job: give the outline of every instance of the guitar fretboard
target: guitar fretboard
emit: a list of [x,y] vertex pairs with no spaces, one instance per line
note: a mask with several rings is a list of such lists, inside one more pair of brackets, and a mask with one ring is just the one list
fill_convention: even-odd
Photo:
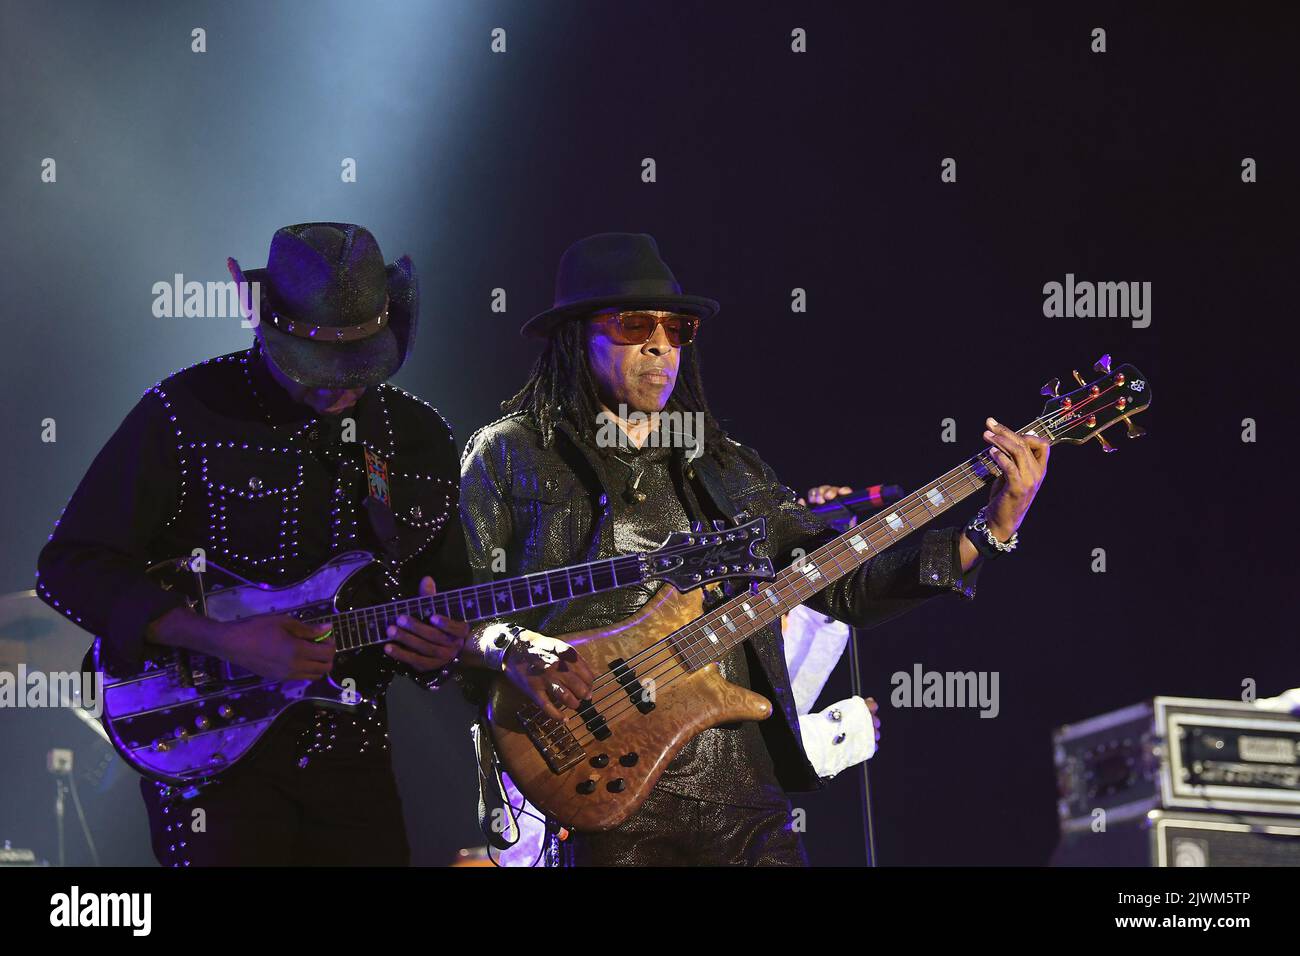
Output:
[[553,571],[541,572],[500,581],[343,612],[331,617],[338,650],[352,650],[389,640],[386,631],[402,615],[423,620],[434,614],[470,623],[584,596],[595,594],[642,582],[646,577],[640,556],[630,555],[603,560]]
[[[769,582],[730,599],[672,635],[670,641],[687,668],[694,670],[719,660],[730,650],[780,617],[981,488],[1001,473],[986,449],[938,479],[897,501],[887,513],[873,516],[789,566]],[[1034,434],[1051,441],[1053,437],[1041,418],[1020,430],[1020,434]]]

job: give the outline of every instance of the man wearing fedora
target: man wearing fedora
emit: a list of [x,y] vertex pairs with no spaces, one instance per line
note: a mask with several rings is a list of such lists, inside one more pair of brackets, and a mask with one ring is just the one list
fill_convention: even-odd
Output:
[[[776,477],[755,451],[732,440],[721,430],[705,399],[696,336],[718,313],[718,303],[682,291],[649,235],[612,233],[583,238],[563,253],[553,307],[529,320],[521,331],[546,343],[524,387],[502,405],[507,415],[472,436],[462,462],[461,508],[471,563],[485,575],[494,548],[503,549],[510,576],[653,548],[670,532],[688,530],[693,522],[731,519],[743,512],[768,519],[768,552],[780,567],[835,536]],[[807,861],[786,792],[816,788],[820,781],[801,744],[799,718],[779,632],[775,626],[732,651],[721,663],[722,675],[771,699],[773,718],[706,730],[684,747],[637,813],[611,832],[574,834],[553,852],[558,862],[579,865],[699,864],[798,865]],[[474,628],[463,659],[504,673],[552,718],[577,708],[590,691],[594,673],[578,652],[554,636],[621,622],[647,602],[654,587],[646,586],[586,597]],[[860,628],[873,626],[947,591],[972,596],[979,558],[998,550],[975,534],[952,528],[928,531],[914,547],[890,549],[806,602],[815,610]],[[1044,474],[1047,450],[993,422],[987,435],[1006,477],[995,483],[986,525],[1001,543],[1012,539]],[[657,416],[665,410],[702,418],[703,444],[653,441]],[[623,425],[624,442],[598,441],[599,427],[612,416]]]
[[210,576],[216,567],[240,578],[279,587],[296,582],[339,553],[364,549],[379,556],[372,598],[404,596],[472,583],[458,512],[459,458],[451,430],[434,408],[386,383],[412,352],[418,315],[418,284],[409,256],[387,265],[372,234],[360,225],[307,223],[281,228],[273,237],[266,269],[244,271],[229,259],[230,272],[243,289],[258,288],[256,338],[250,349],[206,360],[150,387],[91,465],[38,559],[38,592],[44,600],[102,638],[109,665],[130,672],[164,645],[214,655],[271,679],[352,678],[361,697],[379,701],[352,714],[305,707],[292,710],[249,757],[198,792],[141,780],[157,857],[164,865],[259,864],[406,864],[410,855],[388,749],[383,692],[398,671],[431,685],[462,648],[466,626],[435,617],[420,633],[397,631],[382,653],[360,652],[334,668],[335,643],[322,628],[283,615],[229,623],[207,620],[191,610],[178,590],[164,590],[144,569],[202,548]]

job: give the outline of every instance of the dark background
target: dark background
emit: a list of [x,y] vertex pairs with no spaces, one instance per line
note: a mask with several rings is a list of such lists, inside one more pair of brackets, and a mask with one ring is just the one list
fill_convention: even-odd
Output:
[[[1058,448],[1016,554],[985,570],[973,605],[946,598],[865,637],[865,687],[885,703],[895,670],[997,670],[1002,713],[884,708],[884,749],[871,764],[881,862],[910,864],[1045,863],[1057,838],[1050,729],[1157,694],[1238,698],[1250,678],[1264,697],[1300,683],[1294,642],[1295,516],[1289,424],[1294,408],[1297,20],[1280,5],[986,4],[865,5],[542,2],[129,4],[64,3],[0,6],[2,186],[4,449],[0,592],[31,588],[36,551],[94,453],[146,387],[177,368],[248,344],[234,320],[153,318],[151,284],[172,278],[224,281],[226,255],[260,266],[275,227],[304,220],[360,221],[373,229],[389,260],[409,251],[422,277],[423,305],[417,352],[395,381],[440,407],[463,441],[521,381],[535,351],[515,330],[549,302],[557,257],[572,240],[600,230],[650,231],[686,289],[724,304],[699,341],[713,406],[736,438],[758,448],[788,484],[926,482],[978,448],[984,415],[1019,426],[1040,412],[1039,384],[1110,353],[1141,368],[1153,385],[1148,437],[1106,457],[1094,446]],[[429,699],[408,686],[394,698],[396,754],[417,861],[440,864],[476,839],[466,712],[452,693]],[[52,858],[51,784],[42,767],[49,732],[94,760],[90,737],[65,715],[0,713],[0,836]],[[1082,280],[1152,282],[1152,325],[1134,330],[1124,318],[1044,318],[1042,285],[1070,272]],[[861,860],[857,783],[851,774],[803,798],[813,862],[851,865]],[[143,813],[127,775],[88,802],[106,860],[148,862]],[[207,28],[208,53],[190,53],[192,27]],[[508,53],[489,52],[491,28],[507,29]],[[843,664],[822,702],[848,695]],[[359,182],[340,182],[341,158],[357,158]],[[790,313],[792,288],[807,289],[808,313]],[[40,161],[57,159],[58,183],[40,183]],[[958,183],[940,182],[942,158],[958,160]],[[792,28],[807,29],[808,53],[790,52]],[[1107,29],[1107,53],[1090,53],[1092,28]],[[1259,183],[1241,183],[1241,160],[1257,160]],[[658,182],[640,182],[644,156],[657,159]],[[57,420],[57,443],[39,440],[44,417]],[[489,310],[495,287],[507,289],[507,313]],[[939,440],[946,417],[957,419],[957,444]],[[1258,442],[1241,442],[1246,417],[1258,421]],[[1107,573],[1089,570],[1097,547],[1106,549]]]

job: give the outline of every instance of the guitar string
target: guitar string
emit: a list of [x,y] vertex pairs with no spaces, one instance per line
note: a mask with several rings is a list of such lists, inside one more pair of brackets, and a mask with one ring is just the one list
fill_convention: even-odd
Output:
[[[637,675],[639,677],[658,678],[666,666],[668,673],[675,667],[682,667],[673,646],[673,637],[678,638],[678,646],[683,648],[682,656],[686,656],[688,665],[695,663],[690,660],[692,653],[710,645],[701,640],[696,640],[688,644],[685,638],[692,632],[703,632],[703,618],[699,618],[680,629],[654,643],[638,656],[643,656],[648,653],[658,656],[665,651],[669,651],[669,657],[651,666],[650,670]],[[781,604],[792,594],[797,594],[800,586],[808,583],[806,579],[794,574],[783,584],[770,584],[766,588],[781,596]],[[563,719],[563,727],[553,725],[557,723],[555,718],[546,718],[552,723],[542,731],[549,736],[563,729],[567,729],[570,721],[577,719],[585,726],[586,722],[579,713]],[[730,599],[722,605],[710,611],[707,617],[717,617],[729,607],[734,611],[748,594],[743,594]],[[842,541],[838,538],[827,544],[826,557],[843,570],[835,553],[847,544],[847,540]],[[951,480],[945,476],[942,487],[944,491],[951,492],[957,481],[967,482],[971,479],[965,475]],[[593,708],[599,703],[605,703],[611,696],[616,697],[622,688],[620,685],[610,689],[610,692],[598,700],[593,700],[591,704]],[[924,506],[922,498],[899,510],[912,517],[912,507],[917,504]],[[870,546],[878,553],[882,549],[872,540],[873,532],[866,532],[864,540],[871,542]],[[628,711],[628,706],[605,717],[606,722]],[[850,544],[841,556],[845,556],[853,549]],[[976,482],[971,490],[975,490],[981,486],[982,482]],[[657,686],[665,686],[672,681],[668,680]],[[602,675],[602,679],[607,685],[606,675]],[[740,640],[742,641],[749,635],[743,634]],[[571,737],[579,737],[570,730]],[[813,594],[822,589],[817,588],[813,590]],[[887,539],[891,536],[887,534],[882,537]],[[925,508],[926,512],[931,514],[930,509]],[[752,630],[756,632],[760,628],[756,627]],[[740,645],[738,640],[734,646]],[[849,537],[846,532],[845,539]],[[749,626],[746,621],[744,626]]]
[[[1077,415],[1080,409],[1089,402],[1099,399],[1111,388],[1109,387],[1097,396],[1091,396],[1079,405],[1067,410],[1060,411],[1052,414],[1056,417],[1049,416],[1039,419],[1023,427],[1019,432],[1028,432],[1040,426],[1049,429],[1049,436],[1055,438],[1055,436],[1051,436],[1050,428],[1059,423],[1073,414]],[[969,467],[974,462],[978,460],[985,465],[992,465],[994,471],[1000,472],[995,463],[988,459],[988,452],[992,449],[986,448],[975,456],[952,469],[936,480],[935,484],[936,488],[941,484],[959,479],[964,476],[953,474]],[[637,655],[625,662],[625,664],[630,664],[654,649],[655,645],[651,645]],[[690,623],[673,634],[679,634],[689,629],[695,622]],[[697,642],[694,649],[698,649],[701,643]],[[918,491],[907,497],[912,497],[920,492]],[[918,498],[917,500],[924,504],[924,499]],[[602,677],[594,687],[599,685],[599,681],[606,675],[602,675]],[[712,614],[718,609],[715,608],[710,614]],[[929,507],[925,510],[930,511]]]
[[[948,472],[935,482],[935,490],[950,490],[958,482],[971,480],[971,476],[963,472],[977,461],[994,473],[1000,473],[1000,469],[982,452]],[[932,517],[943,512],[934,512],[932,508],[926,504],[926,498],[919,496],[919,492],[907,496],[914,499],[906,504],[902,510],[909,518],[913,517],[913,511],[918,504]],[[892,531],[880,529],[874,532],[866,531],[866,537],[873,547],[883,550],[876,541],[872,540],[873,536],[878,536],[883,541],[894,543],[891,539],[895,537]],[[667,643],[668,639],[675,636],[680,638],[685,632],[692,630],[699,619],[670,634],[656,644]],[[850,536],[846,533],[829,541],[823,546],[829,549],[832,545],[839,546],[847,542]],[[703,641],[696,641],[682,649],[688,654],[708,645]],[[638,659],[653,651],[657,645],[652,645],[624,663],[629,664],[637,663]],[[709,610],[709,615],[717,617],[723,609],[721,605]],[[607,675],[611,672],[607,672],[593,687],[599,687],[608,683]],[[742,595],[737,595],[735,599],[728,599],[728,603],[739,599]],[[765,588],[782,587],[781,586],[769,584]],[[798,576],[791,576],[791,581],[798,581]],[[1025,430],[1032,429],[1035,425],[1028,425]],[[683,642],[679,640],[677,645],[681,646]],[[858,531],[863,531],[862,527],[858,526]],[[983,481],[977,481],[977,487]]]
[[[509,579],[481,584],[432,595],[424,595],[303,620],[307,623],[333,621],[344,627],[357,622],[363,631],[354,638],[361,643],[344,645],[340,650],[349,651],[361,649],[389,640],[382,632],[375,636],[369,625],[382,626],[393,622],[389,617],[390,611],[411,614],[413,609],[424,612],[423,604],[442,600],[446,606],[445,612],[439,612],[437,607],[431,607],[434,612],[458,621],[470,623],[609,591],[625,587],[634,582],[619,583],[619,574],[629,571],[638,572],[638,583],[656,578],[653,569],[649,576],[640,576],[642,555],[622,555],[564,569],[536,572]],[[529,578],[565,574],[570,593],[555,598],[552,582],[547,581],[547,600],[515,608],[515,586]],[[572,572],[609,564],[611,583],[596,585],[596,574],[589,575],[594,588],[586,592],[574,593],[572,585]],[[493,608],[488,614],[457,616],[452,611],[451,600],[471,593],[480,608],[486,600]],[[683,543],[678,545],[657,549],[653,555],[672,557],[680,552],[692,550],[697,546]],[[501,610],[495,600],[504,589],[512,605],[511,610]]]
[[[668,651],[668,657],[649,665],[649,671],[641,667],[643,672],[636,675],[637,679],[654,679],[656,690],[667,686],[680,676],[695,672],[703,665],[714,661],[708,660],[698,663],[692,659],[693,654],[701,649],[712,650],[713,644],[705,638],[695,639],[695,633],[703,634],[704,625],[701,618],[662,638],[645,650],[657,657]],[[569,730],[570,735],[580,748],[595,739],[580,713],[564,718],[562,726],[553,718],[548,718],[552,725],[543,728],[543,734],[554,742],[554,735],[562,730]],[[798,595],[800,588],[810,583],[806,579],[796,574],[783,584],[771,584],[764,590],[772,590],[784,604],[791,595]],[[851,566],[846,572],[838,559],[847,556],[853,551],[851,545],[846,548],[837,539],[827,551],[821,565],[829,561],[846,574],[857,568]],[[745,639],[768,625],[771,621],[752,627],[752,621],[742,621],[740,626],[750,629],[746,632],[736,632],[740,639],[724,648],[726,652],[741,644]],[[745,597],[753,597],[747,593],[735,597],[709,612],[708,617],[714,617],[728,609],[737,610]],[[608,723],[636,708],[636,701],[630,701],[606,715],[598,715]],[[598,700],[593,700],[589,706],[593,709],[613,697],[617,699],[623,686],[610,687],[608,694]],[[914,509],[916,503],[907,509],[898,509],[906,516],[904,523],[910,525],[910,518],[921,513],[934,514],[928,508]],[[572,720],[579,720],[581,728],[585,728],[590,736],[585,736],[568,726]],[[870,546],[874,553],[868,557],[875,557],[882,549],[873,542]],[[944,485],[943,490],[950,493],[957,482],[950,482]],[[823,589],[819,586],[800,600],[804,600]],[[680,652],[673,650],[673,637],[677,638]],[[982,486],[982,482],[975,482],[968,494]],[[687,666],[683,666],[678,654],[685,658]],[[871,533],[866,533],[864,540],[871,541]],[[672,674],[675,668],[680,670],[681,674]],[[608,685],[607,674],[601,677]],[[967,477],[958,481],[970,481]]]
[[[1054,419],[1050,416],[1036,421],[1020,430],[1022,432],[1027,432],[1034,429],[1040,425],[1049,428],[1048,436],[1056,440],[1056,436],[1051,436],[1050,427],[1053,425],[1058,424],[1073,415],[1077,416],[1084,405],[1095,400],[1099,400],[1111,388],[1110,387],[1096,396],[1090,396],[1085,402],[1081,402],[1079,406],[1058,413]],[[569,722],[575,718],[581,720],[584,727],[587,721],[582,720],[581,714],[576,714],[570,717],[565,718],[561,725],[553,718],[547,718],[550,724],[544,733],[549,742],[553,743],[556,742],[553,735],[569,729],[569,736],[581,747],[592,741],[585,739],[581,734],[581,730],[577,733],[573,733],[568,726]],[[658,686],[666,686],[679,676],[684,676],[692,672],[699,667],[690,658],[690,650],[684,655],[687,659],[687,664],[692,666],[693,670],[681,666],[675,655],[670,656],[668,660],[657,665],[646,675],[649,676],[656,671],[662,670],[665,664],[667,664],[667,670],[670,674],[674,666],[680,668],[682,673],[673,676]],[[647,648],[646,651],[654,651],[656,654],[665,649],[671,649],[672,638],[676,637],[680,637],[692,629],[702,629],[695,627],[701,624],[703,618],[698,618],[678,631],[669,635]],[[844,541],[850,536],[846,533],[843,537],[832,542],[828,543],[826,557],[834,563],[844,573],[851,573],[855,566],[851,566],[850,571],[845,571],[839,562],[839,557],[848,556],[848,552],[841,547]],[[969,467],[973,461],[979,460],[983,458],[984,452],[951,470],[951,471],[936,482],[936,488],[939,484],[943,484],[945,488],[951,489],[954,480],[969,480],[969,477],[959,476],[955,479],[950,478],[953,472],[959,472]],[[604,719],[606,723],[630,711],[636,705],[633,701],[630,706],[626,706],[608,715],[598,715]],[[766,626],[766,624],[751,629],[750,633],[742,634],[739,641],[725,649],[729,650],[733,647],[736,646],[753,633],[757,633],[761,626]],[[735,611],[742,602],[743,594],[727,602],[731,609]],[[789,581],[789,586],[794,587],[797,594],[797,585],[804,583],[796,576]],[[983,482],[976,482],[973,487],[968,490],[963,494],[963,498],[972,493],[980,487]],[[723,609],[717,608],[710,612],[709,616],[720,616],[719,612]],[[702,646],[702,642],[696,641],[691,649],[691,651],[697,650]],[[610,697],[618,695],[616,689],[602,699],[602,702]],[[768,587],[776,587],[779,594],[786,586],[772,585]],[[814,589],[812,593],[814,594],[830,584],[829,583],[819,588]],[[917,502],[921,503],[924,507],[924,498],[917,498]],[[1108,408],[1112,405],[1105,405],[1098,408]],[[925,511],[930,512],[929,507]],[[1100,432],[1093,432],[1094,435]],[[958,502],[953,502],[954,505]],[[910,509],[911,505],[907,506]],[[785,600],[786,595],[782,600]],[[919,492],[913,494],[919,494]]]
[[[687,664],[692,665],[690,668],[682,666],[680,662],[672,658],[667,662],[668,666],[668,673],[672,672],[674,665],[680,670],[680,673],[674,675],[663,681],[659,686],[666,686],[679,677],[688,675],[698,668],[687,654]],[[848,556],[846,551],[840,547],[841,541],[838,540],[827,546],[826,558],[832,561],[842,573],[850,573],[854,566],[851,566],[849,571],[845,571],[839,562],[839,558],[843,556]],[[636,706],[634,700],[630,706],[626,705],[608,715],[601,715],[607,724],[625,713],[629,713],[631,709]],[[595,740],[593,733],[590,739],[585,738],[580,733],[574,733],[570,732],[570,736],[573,741],[580,749],[584,747]],[[753,633],[757,633],[759,629],[767,624],[752,627],[748,633],[742,633],[739,640],[734,644],[724,648],[729,651],[732,647],[737,646]],[[569,720],[573,718],[569,718],[564,721],[564,725],[560,727],[551,727],[551,733],[547,735],[551,742],[554,743],[554,733],[569,729],[567,725]],[[731,610],[736,610],[736,606],[740,604],[744,595],[742,595],[728,602]],[[977,482],[962,495],[962,499],[972,493],[980,487],[983,482]],[[789,583],[792,589],[797,593],[798,589],[798,585],[803,583],[795,576]],[[679,631],[674,633],[678,636],[696,624],[700,624],[701,618]],[[812,595],[828,586],[830,582],[812,590]],[[1058,422],[1069,416],[1068,412],[1057,419]],[[1024,431],[1034,428],[1035,424],[1025,427]],[[710,614],[715,616],[720,609],[715,609]],[[668,635],[666,639],[670,640],[675,635]],[[781,586],[776,586],[778,591],[784,590]],[[655,669],[657,670],[662,669],[662,664]],[[706,660],[706,663],[712,663],[712,660]],[[555,723],[554,719],[550,718],[553,725]],[[835,555],[838,550],[839,557]],[[1099,434],[1099,432],[1093,432],[1093,434]],[[574,715],[580,718],[581,715]],[[847,534],[843,537],[848,538]],[[1105,407],[1111,407],[1107,404]],[[804,600],[804,597],[799,600]],[[1094,396],[1098,398],[1101,396]],[[958,466],[960,468],[965,466]],[[823,567],[825,562],[823,561]],[[698,642],[696,646],[698,648]]]
[[[955,474],[961,472],[977,460],[986,467],[991,466],[990,470],[1000,474],[1000,469],[987,456],[987,449],[952,469],[934,482],[937,491],[940,485],[950,486],[952,481],[961,480],[964,476],[961,474]],[[1026,426],[1023,430],[1026,431],[1030,430],[1041,424],[1046,426],[1046,420],[1040,420]],[[919,497],[915,500],[923,505],[925,504],[925,499]],[[630,664],[636,661],[638,657],[634,657],[625,662]],[[648,648],[636,656],[644,655],[651,648]],[[919,494],[919,491],[906,497],[912,498]],[[927,512],[934,514],[928,506],[926,508]],[[682,630],[688,629],[691,625],[685,625]],[[711,614],[718,609],[716,608],[708,612]],[[827,545],[832,544],[828,540]],[[700,645],[697,643],[696,648]],[[886,533],[886,537],[890,536]]]
[[[354,636],[360,643],[340,648],[348,651],[361,649],[388,640],[382,634],[382,627],[393,622],[389,617],[390,611],[411,614],[413,610],[423,611],[422,603],[428,602],[433,611],[454,620],[469,623],[576,598],[618,589],[628,585],[617,582],[620,572],[640,570],[640,555],[624,555],[569,568],[528,574],[504,580],[467,587],[437,594],[407,598],[303,620],[307,623],[331,621],[342,627],[352,623],[361,624],[362,632]],[[531,577],[561,575],[569,579],[570,595],[552,598],[525,608],[513,607],[515,600],[513,586]],[[574,570],[590,569],[595,565],[609,565],[612,584],[596,586],[595,575],[589,575],[594,589],[578,594],[572,593],[571,575]],[[493,608],[488,614],[457,617],[452,611],[450,599],[471,593],[480,608],[487,601]],[[495,599],[502,589],[508,594],[513,608],[509,611],[499,611]],[[441,600],[445,602],[447,613],[440,612],[432,603]],[[370,625],[381,627],[380,636],[372,636]],[[548,597],[552,594],[552,584],[547,581]],[[678,550],[690,547],[682,545]]]
[[[688,643],[685,639],[691,631],[702,635],[704,627],[701,617],[651,645],[635,657],[644,657],[647,653],[656,656],[666,650],[673,651],[673,637],[678,638],[677,644],[689,667],[683,667],[677,659],[677,654],[670,654],[669,658],[654,665],[643,676],[650,677],[664,670],[671,675],[674,666],[682,670],[656,686],[666,686],[679,677],[695,671],[700,665],[691,658],[702,648],[710,651],[712,642],[696,639]],[[950,492],[958,483],[971,481],[975,476],[971,467],[974,462],[987,466],[991,465],[999,475],[1001,470],[988,457],[990,447],[985,450],[948,472],[934,483],[933,488]],[[1114,386],[1110,386],[1096,396],[1091,396],[1076,406],[1037,420],[1021,429],[1017,433],[1025,433],[1040,427],[1046,428],[1050,437],[1056,440],[1056,436],[1052,436],[1050,430],[1053,426],[1073,416],[1079,416],[1086,405],[1099,400]],[[581,747],[595,739],[593,734],[589,741],[579,732],[575,734],[568,724],[575,719],[581,721],[581,727],[586,728],[586,720],[576,713],[559,721],[548,716],[545,724],[539,727],[542,737],[553,743],[556,734],[568,729],[570,738]],[[846,571],[840,563],[841,557],[851,557],[852,546],[848,544],[848,533],[828,543],[825,558],[835,564],[842,576],[855,570],[863,561],[853,565]],[[932,518],[938,515],[927,505],[925,497],[917,497],[914,501],[896,511],[905,514],[904,522],[909,528],[907,534],[916,529],[910,524],[915,511],[918,515],[922,510]],[[788,590],[797,595],[799,586],[809,582],[793,575],[787,585],[769,585],[768,589],[775,589],[775,593],[780,594],[782,604],[791,595],[783,593]],[[630,701],[626,705],[608,715],[598,715],[607,723],[635,708],[635,701]],[[768,624],[751,628],[750,632],[741,634],[736,643],[726,647],[727,652]],[[738,610],[747,595],[741,594],[725,603],[733,610]],[[623,686],[619,685],[613,688],[598,702],[603,703],[612,696],[616,697]],[[973,486],[962,494],[963,498],[977,490],[985,483],[981,479],[973,482]],[[597,686],[603,681],[607,686],[611,679],[618,680],[610,671],[597,680]],[[723,606],[711,610],[708,617],[719,617]],[[813,590],[809,596],[829,586],[830,582]],[[873,540],[871,544],[877,551],[881,550]],[[598,701],[593,700],[590,706],[594,709]],[[867,532],[867,540],[871,539],[873,533]],[[892,536],[887,532],[883,535],[886,539]],[[1110,408],[1109,404],[1095,409]],[[705,663],[713,662],[706,658]],[[747,621],[743,626],[749,626]],[[1090,414],[1096,413],[1091,409]],[[637,674],[638,679],[643,675]]]

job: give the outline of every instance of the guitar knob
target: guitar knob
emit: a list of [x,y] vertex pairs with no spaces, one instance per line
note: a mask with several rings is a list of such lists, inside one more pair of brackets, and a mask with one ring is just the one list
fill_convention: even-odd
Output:
[[233,710],[229,705],[223,704],[217,708],[218,715],[224,719],[228,719],[232,716]]
[[618,793],[624,791],[626,788],[626,784],[623,778],[617,778],[607,784],[606,788],[609,792]]
[[1094,365],[1094,369],[1102,374],[1109,375],[1111,371],[1111,355],[1107,353],[1101,356]]
[[1051,378],[1040,390],[1040,394],[1045,397],[1054,398],[1059,397],[1059,390],[1060,382],[1059,378]]
[[201,715],[195,719],[195,725],[200,731],[204,731],[208,729],[210,725],[210,721],[208,717]]
[[581,782],[577,785],[576,789],[579,794],[586,795],[593,793],[596,787],[596,781],[593,779],[589,779]]
[[619,762],[622,766],[629,767],[636,765],[639,759],[639,755],[635,752],[630,752],[623,755],[619,758]]
[[603,768],[609,764],[609,758],[607,754],[600,754],[591,758],[590,762],[591,766],[598,769]]
[[1128,433],[1127,437],[1131,439],[1136,438],[1140,438],[1146,434],[1146,430],[1142,427],[1137,425],[1128,418],[1124,419]]

